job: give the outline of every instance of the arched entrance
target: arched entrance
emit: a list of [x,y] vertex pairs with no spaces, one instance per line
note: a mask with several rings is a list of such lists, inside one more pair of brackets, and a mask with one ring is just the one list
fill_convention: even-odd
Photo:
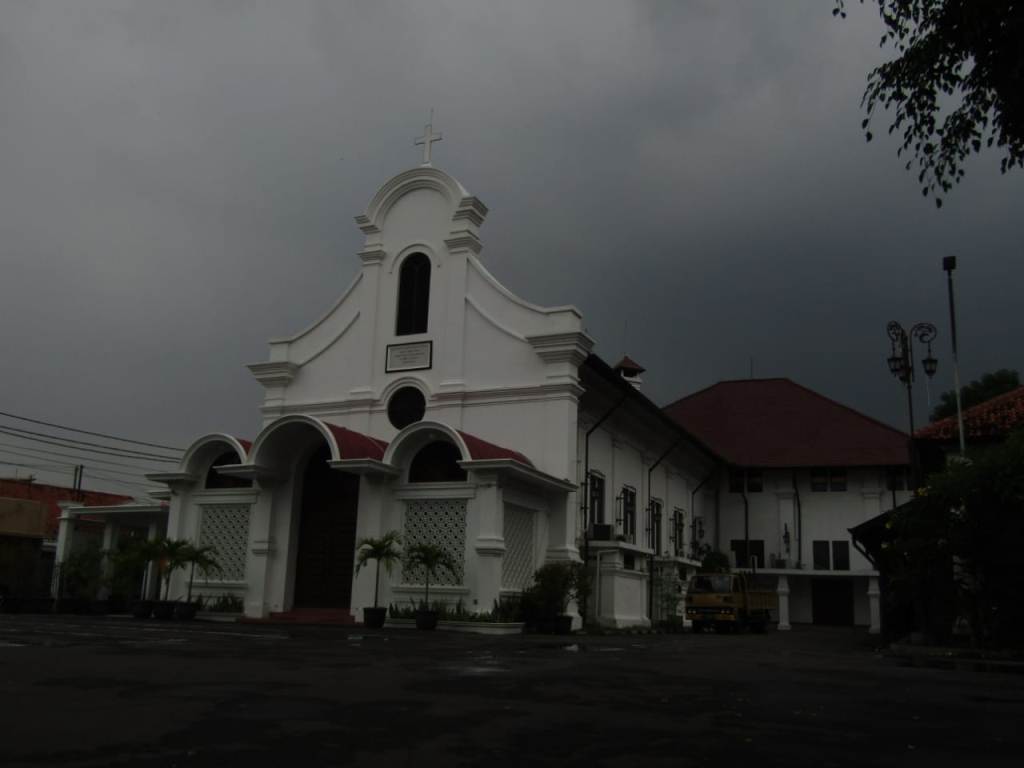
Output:
[[314,451],[303,467],[298,470],[302,475],[298,504],[298,542],[296,558],[293,605],[297,608],[350,608],[351,600],[359,485],[359,476],[332,469],[327,463],[331,458],[330,448],[324,444]]

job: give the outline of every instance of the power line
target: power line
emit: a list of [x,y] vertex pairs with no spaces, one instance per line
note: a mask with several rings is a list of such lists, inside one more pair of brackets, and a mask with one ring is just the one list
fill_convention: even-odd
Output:
[[156,486],[122,480],[93,472],[87,473],[83,472],[83,477],[87,476],[93,479],[98,479],[127,487],[132,487],[141,488],[147,491],[157,491],[162,489]]
[[67,431],[115,440],[122,442],[138,445],[175,451],[183,452],[183,449],[164,445],[114,436],[102,433],[79,429],[40,420],[17,415],[11,413],[0,411],[0,416],[4,416],[22,421],[56,428]]
[[[146,471],[142,470],[131,472],[103,467],[99,467],[105,472],[130,477],[141,478],[145,476]],[[28,459],[35,460],[39,457],[21,454],[17,452],[0,449],[0,454],[6,454]],[[67,468],[78,466],[85,466],[81,461],[77,464],[63,463],[54,464],[51,466],[61,466]],[[98,460],[88,460],[90,465],[96,464]]]
[[73,466],[69,464],[65,465],[53,464],[26,464],[17,462],[13,462],[0,459],[0,465],[51,471],[63,471]]
[[[110,449],[104,450],[88,449],[92,453],[98,453],[123,458],[149,458],[154,460],[172,463],[178,463],[180,459],[140,452],[133,452],[128,449],[124,449],[67,438],[5,426],[0,429],[1,434],[53,445],[64,448],[73,448],[65,443],[72,443],[99,448]],[[57,438],[58,442],[42,438]],[[87,449],[74,448],[82,451]],[[118,454],[110,451],[120,451]]]
[[[160,471],[154,468],[137,466],[120,462],[115,462],[104,459],[95,458],[90,456],[79,456],[72,454],[58,452],[32,446],[24,446],[0,442],[0,448],[16,448],[20,456],[25,453],[31,454],[31,458],[41,458],[48,459],[52,457],[57,457],[74,459],[78,463],[88,462],[92,464],[101,464],[139,470],[142,473]],[[14,452],[0,450],[4,453],[14,453]]]

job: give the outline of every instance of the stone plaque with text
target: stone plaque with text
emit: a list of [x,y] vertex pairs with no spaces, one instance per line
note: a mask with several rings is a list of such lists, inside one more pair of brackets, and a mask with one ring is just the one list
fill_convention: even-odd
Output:
[[392,372],[429,369],[432,365],[432,341],[426,341],[401,344],[387,345],[386,364],[386,372]]

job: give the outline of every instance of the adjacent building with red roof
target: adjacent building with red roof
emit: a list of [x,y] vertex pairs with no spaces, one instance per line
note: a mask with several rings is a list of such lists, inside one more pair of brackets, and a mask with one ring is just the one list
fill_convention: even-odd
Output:
[[868,560],[854,548],[848,529],[895,506],[907,496],[906,479],[910,445],[908,435],[786,378],[723,381],[665,406],[665,413],[721,457],[720,472],[708,482],[705,493],[714,495],[714,516],[701,520],[706,547],[728,553],[735,564],[777,576],[781,609],[784,605],[791,621],[830,624],[860,624],[879,629],[877,574]]
[[[965,438],[969,444],[1000,442],[1011,432],[1024,426],[1024,385],[1015,389],[964,410],[963,415]],[[915,431],[915,439],[931,442],[952,444],[959,441],[958,417],[954,415],[937,421]]]

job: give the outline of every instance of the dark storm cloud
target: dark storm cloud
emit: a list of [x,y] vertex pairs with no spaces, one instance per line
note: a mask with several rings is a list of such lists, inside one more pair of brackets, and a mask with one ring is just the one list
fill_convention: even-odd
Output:
[[579,305],[604,358],[627,352],[648,367],[648,393],[663,402],[724,378],[756,375],[785,375],[902,427],[905,419],[900,391],[885,371],[885,321],[931,319],[941,326],[939,389],[950,386],[941,255],[958,253],[965,377],[1000,366],[1021,366],[1018,290],[1024,277],[1019,220],[1022,178],[999,176],[995,156],[979,157],[940,213],[924,199],[887,140],[864,143],[858,104],[867,70],[881,61],[876,13],[857,7],[843,23],[833,19],[828,2],[514,2],[242,3],[71,2],[5,3],[0,8],[0,341],[8,367],[0,392],[6,410],[180,445],[213,428],[254,435],[261,390],[243,366],[264,359],[266,338],[297,331],[329,306],[355,273],[360,239],[352,221],[382,181],[418,160],[411,142],[431,106],[445,137],[434,158],[490,206],[483,259],[497,276],[531,302]]

